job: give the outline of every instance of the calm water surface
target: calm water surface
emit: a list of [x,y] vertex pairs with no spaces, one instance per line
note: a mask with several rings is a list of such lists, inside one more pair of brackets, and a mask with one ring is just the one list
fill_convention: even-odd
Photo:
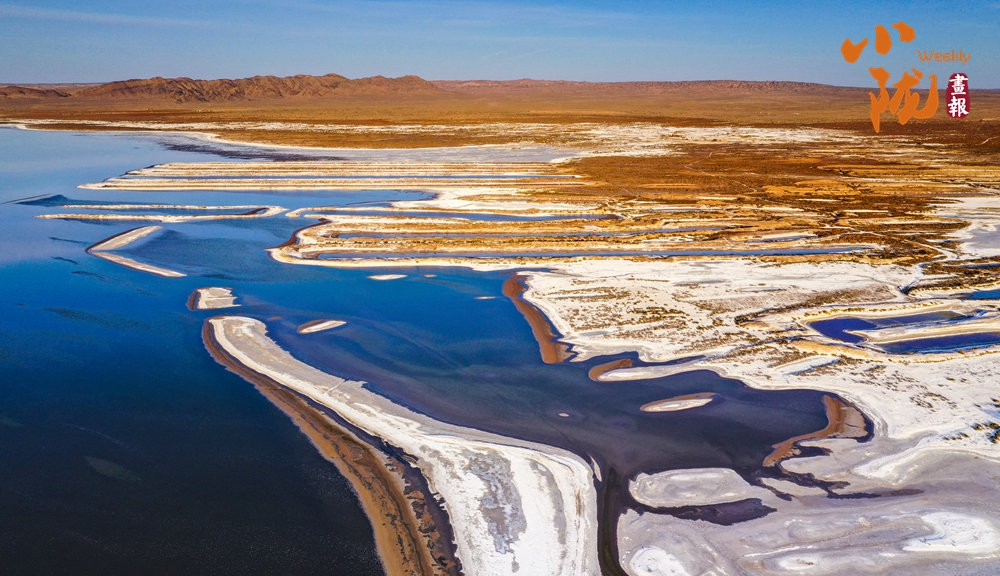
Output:
[[[849,331],[861,331],[898,326],[904,326],[922,324],[941,324],[969,319],[970,316],[947,311],[892,317],[878,317],[872,318],[840,317],[812,322],[810,326],[825,336],[856,345],[865,341],[864,337]],[[879,344],[878,348],[890,353],[904,354],[946,352],[970,349],[994,345],[1000,343],[1000,334],[989,332],[974,333],[926,338],[917,338],[898,342]]]
[[[561,365],[543,365],[527,323],[500,291],[505,275],[450,268],[347,270],[277,264],[264,253],[313,221],[283,217],[175,224],[119,252],[127,257],[190,274],[186,278],[164,279],[89,256],[83,248],[108,236],[146,223],[40,220],[34,215],[66,211],[41,202],[0,204],[0,360],[4,375],[0,383],[0,553],[9,574],[382,574],[369,526],[349,485],[283,415],[249,385],[214,362],[201,345],[200,330],[210,311],[189,312],[184,303],[194,288],[217,285],[232,287],[241,307],[230,311],[265,321],[272,337],[302,360],[338,376],[365,379],[374,390],[437,419],[564,447],[594,459],[619,478],[674,468],[724,466],[752,477],[774,443],[822,428],[826,423],[820,393],[808,391],[765,392],[702,371],[640,382],[598,383],[587,379],[588,368],[609,358]],[[412,192],[386,191],[314,192],[137,192],[80,190],[74,187],[161,162],[219,160],[206,146],[160,145],[154,138],[0,130],[0,202],[58,193],[75,202],[137,202],[217,205],[274,204],[292,208],[420,198]],[[716,392],[719,399],[700,409],[654,415],[638,410],[646,402],[693,392]],[[320,318],[347,320],[344,328],[307,335],[296,334],[296,325]],[[405,273],[403,280],[377,282],[368,274]]]

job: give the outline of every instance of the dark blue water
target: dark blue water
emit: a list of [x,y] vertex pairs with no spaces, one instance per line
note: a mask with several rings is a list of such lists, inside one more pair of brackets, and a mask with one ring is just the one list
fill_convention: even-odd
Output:
[[[196,287],[230,285],[242,306],[231,311],[265,321],[273,338],[299,358],[336,375],[367,380],[373,390],[441,420],[564,447],[597,459],[608,477],[689,467],[722,466],[753,476],[775,443],[825,427],[822,394],[810,391],[760,391],[704,371],[639,382],[599,383],[587,378],[588,368],[609,358],[559,365],[543,364],[529,327],[500,289],[505,275],[448,268],[354,270],[277,264],[263,252],[315,221],[283,217],[171,224],[120,253],[190,275],[166,280],[85,254],[85,246],[138,225],[134,222],[94,223],[33,218],[55,209],[40,205],[2,204],[0,212],[0,364],[4,375],[0,389],[0,553],[8,573],[381,574],[369,526],[348,484],[283,415],[248,384],[216,364],[200,344],[202,322],[218,312],[186,310],[185,301]],[[278,204],[289,208],[391,200],[404,192],[138,192],[78,190],[73,187],[159,162],[217,159],[176,145],[168,151],[148,139],[0,130],[0,202],[44,194],[99,201],[210,204]],[[695,392],[715,392],[719,399],[694,411],[654,414],[638,410],[649,401]],[[347,320],[342,328],[306,336],[294,332],[299,323],[322,318]],[[376,282],[368,274],[406,273],[403,280]]]
[[[0,505],[0,572],[7,574],[382,574],[370,527],[347,481],[317,453],[292,423],[242,379],[224,370],[206,354],[200,336],[202,318],[186,312],[184,302],[190,292],[208,281],[196,277],[169,282],[87,256],[85,246],[136,224],[120,223],[104,226],[32,218],[44,207],[0,204]],[[215,158],[168,151],[148,141],[117,137],[0,130],[0,202],[47,192],[78,198],[93,191],[74,190],[74,186],[155,162]],[[149,195],[96,194],[119,201]]]
[[827,337],[850,343],[859,343],[864,341],[864,337],[846,331],[850,330],[859,331],[914,324],[951,321],[965,318],[965,316],[953,312],[943,311],[892,317],[870,318],[840,317],[812,322],[809,326]]
[[[864,337],[847,331],[869,330],[894,326],[934,323],[944,323],[963,320],[970,317],[957,313],[944,311],[885,318],[869,318],[841,317],[813,322],[810,326],[825,336],[854,344],[864,342]],[[886,352],[901,354],[947,352],[971,349],[1000,344],[1000,334],[986,332],[938,337],[916,339],[877,345]]]
[[850,343],[859,343],[865,340],[863,337],[846,331],[850,330],[868,330],[876,328],[875,324],[867,320],[849,317],[839,317],[834,319],[816,321],[810,324],[811,327],[820,333],[828,337]]
[[1000,290],[990,290],[988,291],[981,291],[973,292],[969,297],[969,299],[980,299],[995,300],[1000,299]]
[[1000,344],[1000,333],[973,333],[951,336],[916,339],[879,345],[879,347],[889,352],[902,354],[912,353],[953,352],[953,351],[966,350]]

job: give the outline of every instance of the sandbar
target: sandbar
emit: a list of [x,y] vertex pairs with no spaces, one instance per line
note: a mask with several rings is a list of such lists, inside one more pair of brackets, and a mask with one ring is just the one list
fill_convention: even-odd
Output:
[[336,320],[315,320],[301,324],[297,329],[298,334],[308,334],[332,329],[346,324],[346,321]]
[[407,485],[400,471],[401,463],[372,448],[350,431],[307,403],[302,397],[270,380],[244,368],[215,343],[209,326],[206,322],[202,332],[203,340],[208,350],[216,360],[254,385],[258,391],[285,413],[308,438],[324,457],[336,465],[338,469],[351,483],[373,527],[377,548],[388,576],[443,576],[452,574],[455,564],[451,556],[453,551],[440,541],[440,532],[426,513],[418,513],[428,506],[427,497]]
[[686,410],[703,406],[713,401],[716,396],[714,393],[695,393],[652,402],[643,405],[640,409],[644,412],[669,412]]
[[120,234],[114,235],[91,246],[87,250],[92,252],[95,251],[103,251],[120,249],[130,244],[135,241],[161,229],[161,226],[147,226],[129,230]]
[[101,214],[47,214],[35,216],[41,219],[111,220],[140,220],[176,223],[198,221],[252,218],[265,218],[282,213],[285,209],[279,206],[198,206],[176,205],[70,205],[65,208],[81,208],[99,210],[139,210],[156,208],[163,209],[192,210],[220,210],[229,209],[246,211],[229,214],[195,215],[168,215],[123,213]]
[[91,252],[94,256],[137,270],[154,274],[160,276],[173,278],[186,276],[186,274],[167,269],[149,264],[141,263],[130,258],[102,251]]
[[588,372],[588,377],[592,380],[599,381],[601,380],[601,376],[608,372],[619,369],[632,367],[633,361],[630,359],[625,358],[608,362],[594,366]]
[[655,474],[640,474],[628,484],[630,492],[637,501],[653,508],[670,508],[716,504],[739,501],[766,495],[767,491],[761,488],[752,486],[732,470],[724,468],[703,468],[666,471]]
[[219,287],[207,287],[197,289],[191,295],[188,300],[188,307],[193,310],[209,310],[229,308],[240,306],[235,302],[236,297],[232,295],[231,288]]
[[408,453],[444,506],[452,525],[459,559],[466,574],[485,575],[596,576],[600,571],[597,554],[596,494],[591,466],[579,457],[560,449],[438,422],[400,406],[364,388],[362,382],[343,380],[301,363],[267,337],[263,322],[239,316],[223,316],[207,320],[213,342],[244,368],[280,384],[328,408],[351,425]]

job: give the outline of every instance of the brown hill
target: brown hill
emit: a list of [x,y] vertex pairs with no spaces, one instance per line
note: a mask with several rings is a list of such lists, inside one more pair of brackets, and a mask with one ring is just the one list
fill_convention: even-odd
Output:
[[723,96],[727,95],[781,93],[818,94],[836,94],[858,90],[824,84],[784,81],[747,81],[725,80],[697,81],[648,81],[614,82],[557,81],[526,79],[505,81],[479,80],[457,81],[435,81],[434,84],[447,91],[468,94],[491,95],[543,95],[554,96],[627,94],[632,95],[650,95],[679,92],[688,92],[694,95]]
[[19,86],[0,86],[0,99],[10,100],[17,99],[36,99],[59,98],[64,98],[69,96],[69,94],[51,89],[38,89]]
[[101,100],[133,100],[166,99],[179,103],[194,102],[217,102],[295,98],[322,98],[341,95],[366,95],[417,94],[442,92],[437,86],[416,76],[405,76],[397,78],[378,76],[353,80],[336,74],[321,76],[299,75],[288,77],[262,76],[240,79],[198,80],[187,78],[165,78],[137,79],[114,82],[82,90],[74,94],[74,98]]

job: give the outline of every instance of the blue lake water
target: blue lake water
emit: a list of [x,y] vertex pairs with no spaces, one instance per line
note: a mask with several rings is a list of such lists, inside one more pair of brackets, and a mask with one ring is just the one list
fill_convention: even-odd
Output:
[[[813,322],[809,325],[825,336],[849,343],[856,344],[864,342],[864,337],[850,332],[919,324],[936,324],[961,321],[971,317],[953,312],[943,311],[892,317],[867,318],[849,317],[839,317]],[[920,338],[877,345],[884,351],[898,354],[946,352],[970,349],[1000,344],[1000,334],[984,332],[927,338]]]
[[[196,287],[231,286],[241,306],[231,311],[265,321],[273,338],[300,359],[338,376],[365,379],[373,390],[440,420],[559,446],[596,459],[605,471],[604,502],[627,507],[624,485],[635,473],[694,467],[727,466],[748,477],[769,472],[760,465],[775,443],[825,427],[822,394],[811,391],[759,391],[706,371],[631,383],[593,383],[586,371],[609,358],[557,365],[543,364],[529,326],[500,291],[506,275],[451,268],[352,270],[278,264],[263,249],[286,242],[297,229],[316,221],[283,217],[170,224],[120,254],[189,274],[186,278],[159,278],[85,254],[87,245],[145,223],[38,219],[33,216],[62,210],[48,205],[0,204],[0,439],[0,557],[10,573],[319,574],[382,574],[370,527],[347,481],[318,453],[288,419],[249,384],[217,364],[204,349],[199,331],[211,311],[189,311],[184,303]],[[394,191],[210,192],[132,192],[75,188],[141,167],[162,162],[220,160],[207,145],[186,147],[175,138],[166,146],[151,137],[0,130],[0,203],[50,193],[90,202],[141,202],[213,205],[277,204],[289,208],[412,199],[415,193]],[[697,392],[715,392],[719,399],[700,409],[672,413],[644,413],[638,407],[654,400]],[[295,333],[299,323],[322,318],[347,320],[341,329],[307,335]],[[376,282],[368,274],[407,273],[403,280]],[[243,158],[228,145],[222,157]]]
[[810,327],[828,337],[850,343],[860,343],[865,339],[861,336],[847,331],[859,331],[896,326],[953,321],[964,318],[962,314],[944,311],[908,315],[893,317],[871,317],[867,318],[847,317],[837,317],[826,320],[821,320],[810,323]]
[[980,291],[974,292],[968,297],[971,299],[978,299],[995,300],[1000,299],[1000,290],[989,290],[987,291]]
[[1000,344],[1000,334],[985,332],[942,337],[922,338],[880,345],[880,348],[892,353],[914,353],[949,352],[976,348]]

